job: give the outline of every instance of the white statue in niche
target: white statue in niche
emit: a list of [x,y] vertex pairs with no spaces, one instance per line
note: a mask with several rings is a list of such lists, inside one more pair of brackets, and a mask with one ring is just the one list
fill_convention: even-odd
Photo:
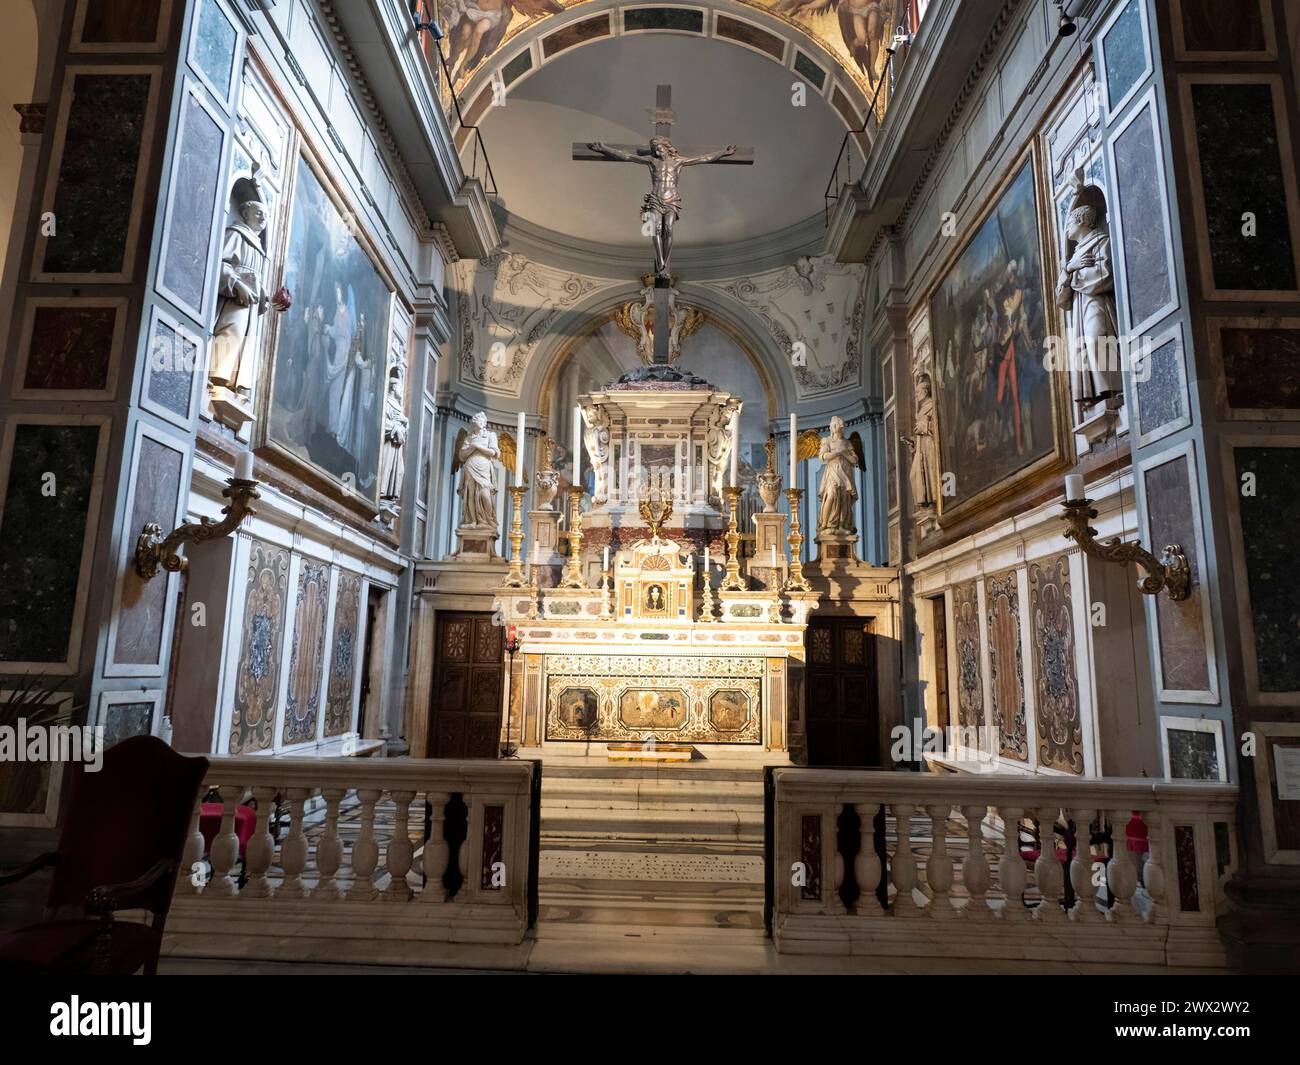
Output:
[[460,430],[454,446],[452,473],[461,472],[457,491],[460,501],[460,528],[483,532],[490,531],[494,540],[498,532],[496,499],[497,489],[494,465],[501,457],[497,434],[488,429],[486,413],[478,412],[472,419],[473,431]]
[[916,377],[915,410],[912,435],[901,437],[911,451],[910,478],[914,509],[932,508],[936,505],[939,470],[935,415],[935,407],[930,374],[922,373]]
[[1076,192],[1067,218],[1065,260],[1055,291],[1056,304],[1069,314],[1072,336],[1068,353],[1074,402],[1085,408],[1123,394],[1110,238],[1106,226],[1106,202],[1104,193],[1098,186],[1084,184],[1082,169],[1075,171],[1073,182]]
[[389,372],[389,380],[385,403],[384,442],[381,470],[380,487],[381,509],[394,515],[399,511],[405,473],[404,449],[409,421],[403,412],[404,402],[404,369],[401,362],[396,362]]
[[290,294],[283,288],[271,296],[265,290],[266,261],[265,232],[268,220],[268,212],[257,177],[258,165],[254,164],[252,176],[241,176],[233,183],[230,199],[230,222],[225,229],[218,285],[219,297],[211,344],[209,378],[212,383],[229,389],[242,399],[250,394],[257,369],[252,348],[259,318],[271,307],[283,312],[290,306]]
[[582,414],[584,425],[584,443],[592,464],[593,476],[592,505],[599,505],[608,501],[610,444],[611,438],[609,425],[610,421],[608,414],[597,405],[582,407]]
[[721,502],[723,481],[729,462],[732,443],[731,424],[733,417],[738,415],[738,405],[734,400],[712,410],[708,420],[706,434],[706,456],[711,474],[709,484],[710,500]]
[[841,416],[831,418],[829,435],[821,441],[819,458],[824,467],[818,491],[819,503],[818,534],[839,534],[856,535],[857,531],[854,509],[858,495],[854,480],[854,466],[865,468],[860,438],[856,432],[851,439],[844,436],[845,424]]

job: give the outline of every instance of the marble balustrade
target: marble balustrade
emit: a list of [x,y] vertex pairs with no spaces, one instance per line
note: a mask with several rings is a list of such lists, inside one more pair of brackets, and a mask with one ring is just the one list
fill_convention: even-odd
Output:
[[[430,943],[518,944],[529,923],[530,830],[533,763],[525,761],[366,759],[298,759],[237,756],[214,757],[196,802],[163,948],[168,952],[217,956],[329,961],[365,960],[393,962],[422,958]],[[206,857],[200,823],[200,800],[217,788],[222,806],[220,826]],[[255,800],[255,825],[241,864],[235,826],[236,808]],[[446,832],[448,814],[461,810],[455,799],[464,803],[463,832]],[[443,883],[452,861],[461,877],[452,894]]]
[[[772,933],[781,952],[953,958],[1024,960],[1035,959],[1111,965],[1218,967],[1225,963],[1215,921],[1230,905],[1222,889],[1236,863],[1235,786],[1214,783],[907,773],[779,768],[773,771]],[[1063,863],[1049,845],[1034,856],[1031,827],[1047,839],[1055,825],[1057,848],[1073,841],[1076,825],[1090,826],[1079,838],[1098,841],[1084,849],[1070,847]],[[856,839],[846,845],[854,824],[842,821],[848,807],[857,815]]]

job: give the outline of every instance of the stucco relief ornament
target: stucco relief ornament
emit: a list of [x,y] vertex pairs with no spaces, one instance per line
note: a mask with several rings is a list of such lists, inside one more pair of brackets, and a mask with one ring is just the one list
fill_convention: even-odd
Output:
[[1109,399],[1116,407],[1124,394],[1119,363],[1118,326],[1109,232],[1106,225],[1107,207],[1104,193],[1098,186],[1085,184],[1082,168],[1072,177],[1075,194],[1066,223],[1065,261],[1056,284],[1055,297],[1058,307],[1067,312],[1070,323],[1069,365],[1074,402],[1084,410]]
[[282,312],[291,306],[290,292],[283,287],[271,295],[266,289],[267,253],[265,233],[269,216],[258,179],[259,164],[254,164],[250,175],[239,177],[231,187],[228,222],[224,234],[218,286],[218,305],[211,339],[208,376],[214,411],[235,429],[253,417],[249,400],[257,370],[255,345],[260,318],[270,309]]

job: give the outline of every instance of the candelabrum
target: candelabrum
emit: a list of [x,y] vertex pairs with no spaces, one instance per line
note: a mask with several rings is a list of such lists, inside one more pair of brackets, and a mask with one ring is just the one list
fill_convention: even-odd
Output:
[[232,477],[227,480],[227,486],[221,494],[231,502],[223,509],[223,517],[215,523],[205,516],[197,523],[183,523],[164,537],[160,525],[153,522],[145,524],[137,540],[135,555],[135,568],[139,576],[146,580],[152,579],[161,568],[169,572],[185,572],[188,567],[188,559],[178,554],[178,549],[186,543],[200,543],[229,535],[249,516],[255,513],[252,501],[260,498],[256,481]]
[[612,571],[608,569],[602,569],[600,590],[602,591],[601,611],[600,618],[609,620],[613,615],[613,594]]
[[1088,499],[1065,501],[1063,519],[1067,524],[1064,535],[1078,544],[1085,553],[1100,560],[1126,565],[1135,561],[1147,574],[1138,581],[1138,588],[1144,594],[1155,595],[1164,589],[1172,600],[1179,601],[1187,599],[1191,592],[1188,560],[1180,545],[1166,545],[1162,556],[1158,557],[1143,548],[1139,542],[1121,542],[1117,536],[1102,542],[1096,540],[1096,530],[1087,523],[1099,514]]
[[799,509],[804,490],[790,487],[786,492],[790,508],[790,531],[787,538],[790,554],[789,574],[785,587],[787,592],[799,591],[806,592],[812,589],[802,572],[801,549],[804,541],[799,520]]
[[581,498],[584,489],[576,486],[569,490],[571,502],[571,513],[567,537],[570,547],[565,574],[557,586],[561,588],[585,589],[589,587],[584,578],[582,571],[581,549],[582,539]]
[[529,585],[528,583],[529,594],[528,609],[525,616],[527,620],[537,620],[539,616],[537,605],[538,601],[537,562],[530,562],[528,569]]
[[703,583],[700,612],[698,620],[702,623],[710,623],[715,621],[714,612],[714,599],[711,586],[709,567],[703,567]]
[[525,588],[528,584],[522,569],[524,535],[522,529],[522,513],[523,501],[528,489],[528,485],[516,485],[508,489],[512,499],[513,518],[509,539],[511,547],[511,556],[509,564],[509,572],[502,582],[500,588]]
[[725,574],[719,590],[745,591],[747,587],[739,572],[739,547],[740,537],[738,529],[738,505],[743,491],[741,487],[731,486],[723,489],[727,502],[729,515],[726,535],[727,557]]

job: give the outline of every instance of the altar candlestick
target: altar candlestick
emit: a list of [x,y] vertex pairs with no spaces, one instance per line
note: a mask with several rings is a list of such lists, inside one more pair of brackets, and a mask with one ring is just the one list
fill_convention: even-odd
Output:
[[736,487],[738,483],[738,465],[740,434],[740,418],[738,410],[733,415],[731,426],[730,484],[731,487]]
[[797,415],[791,412],[790,419],[790,446],[788,487],[797,487]]
[[580,406],[575,406],[573,423],[572,444],[573,477],[572,483],[575,488],[580,486],[581,466],[581,433],[582,415]]
[[605,546],[603,550],[603,555],[602,570],[609,571],[610,553],[609,546]]
[[525,413],[521,410],[518,414],[516,444],[516,455],[514,476],[516,485],[521,485],[523,478],[524,452],[525,442]]
[[772,569],[777,569],[776,549],[774,545],[770,545],[770,560]]

